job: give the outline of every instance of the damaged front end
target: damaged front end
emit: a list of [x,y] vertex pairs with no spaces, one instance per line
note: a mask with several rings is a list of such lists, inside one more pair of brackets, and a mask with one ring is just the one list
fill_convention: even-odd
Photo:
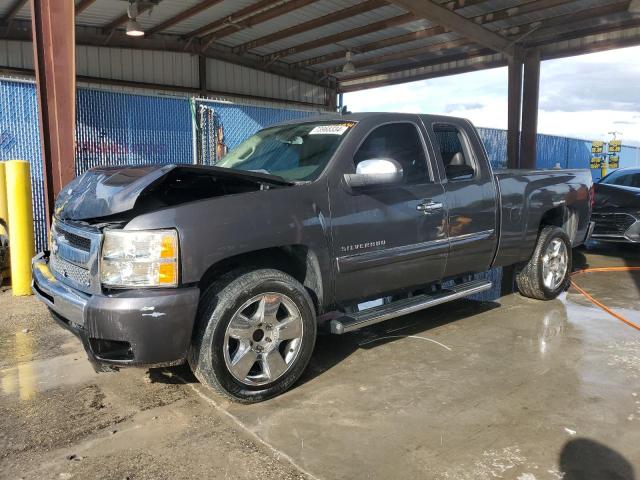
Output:
[[82,339],[90,359],[101,371],[103,366],[160,366],[184,363],[188,351],[200,293],[197,286],[180,284],[179,242],[176,230],[128,231],[123,227],[136,216],[176,205],[220,196],[241,194],[285,186],[290,184],[276,176],[211,167],[166,165],[122,168],[102,168],[92,169],[69,184],[58,196],[51,233],[50,251],[39,254],[33,261],[33,291],[49,308],[57,321]]
[[131,212],[124,217],[141,214],[184,203],[216,197],[246,193],[292,185],[294,184],[274,175],[208,166],[184,165],[172,165],[163,166],[117,167],[106,167],[92,169],[68,184],[57,197],[55,208],[55,216],[63,220],[98,222],[123,217],[122,213]]

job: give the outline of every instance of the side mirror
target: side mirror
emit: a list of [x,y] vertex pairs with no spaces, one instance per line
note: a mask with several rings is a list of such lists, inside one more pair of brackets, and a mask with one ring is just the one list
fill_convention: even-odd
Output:
[[395,160],[388,158],[380,158],[361,161],[357,165],[355,174],[345,174],[344,179],[347,185],[352,188],[362,188],[389,185],[398,184],[402,182],[403,178],[403,170],[400,164]]

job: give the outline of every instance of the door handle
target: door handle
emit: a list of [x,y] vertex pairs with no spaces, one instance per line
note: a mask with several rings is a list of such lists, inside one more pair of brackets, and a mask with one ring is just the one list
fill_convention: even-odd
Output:
[[431,200],[426,200],[417,204],[416,209],[421,212],[425,214],[431,214],[436,213],[442,210],[443,206],[442,202],[435,202]]

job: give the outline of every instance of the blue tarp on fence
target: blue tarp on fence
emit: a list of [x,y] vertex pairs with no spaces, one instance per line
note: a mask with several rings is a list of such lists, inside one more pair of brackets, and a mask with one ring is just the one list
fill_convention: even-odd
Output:
[[40,251],[46,246],[45,206],[44,201],[44,187],[42,175],[42,154],[39,133],[39,125],[36,90],[34,84],[0,80],[0,160],[22,159],[30,162],[31,177],[36,250]]
[[188,163],[193,163],[193,139],[190,106],[185,98],[164,97],[110,92],[99,90],[78,89],[77,94],[76,135],[77,142],[76,153],[76,173],[80,175],[90,168],[100,165],[126,165]]

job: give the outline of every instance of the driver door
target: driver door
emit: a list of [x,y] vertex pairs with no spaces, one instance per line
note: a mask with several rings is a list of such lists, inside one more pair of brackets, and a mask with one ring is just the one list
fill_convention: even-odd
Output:
[[445,224],[444,189],[437,180],[428,159],[423,130],[414,121],[397,121],[380,125],[372,129],[345,162],[344,173],[353,173],[360,161],[382,158],[388,158],[400,163],[403,171],[402,181],[396,184],[362,189],[350,188],[342,181],[331,191],[333,254],[337,271],[335,276],[336,300],[343,303],[374,298],[440,280],[444,271],[448,249]]

